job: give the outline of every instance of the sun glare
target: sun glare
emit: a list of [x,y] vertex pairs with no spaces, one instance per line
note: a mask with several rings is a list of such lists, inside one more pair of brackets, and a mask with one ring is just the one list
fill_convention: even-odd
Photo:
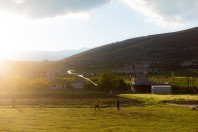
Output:
[[2,51],[1,49],[0,53],[1,51],[0,60],[1,61],[9,59],[10,55],[11,57],[12,52],[8,51]]
[[0,61],[4,60],[8,60],[13,56],[15,52],[14,51],[22,50],[26,43],[24,42],[26,42],[24,38],[26,38],[25,32],[23,35],[22,35],[21,34],[21,30],[24,30],[23,25],[25,24],[19,21],[21,20],[16,16],[12,16],[8,14],[0,12],[0,34],[1,38],[0,41],[0,53],[1,53],[0,57]]

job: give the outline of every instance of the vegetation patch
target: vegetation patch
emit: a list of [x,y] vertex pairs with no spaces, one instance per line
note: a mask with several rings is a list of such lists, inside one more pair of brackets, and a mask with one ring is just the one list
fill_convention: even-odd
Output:
[[174,102],[186,101],[190,102],[188,101],[198,101],[198,95],[165,95],[149,94],[120,94],[119,97],[121,97],[133,99],[141,102],[145,104],[159,104],[169,102],[169,101],[171,102],[175,101]]

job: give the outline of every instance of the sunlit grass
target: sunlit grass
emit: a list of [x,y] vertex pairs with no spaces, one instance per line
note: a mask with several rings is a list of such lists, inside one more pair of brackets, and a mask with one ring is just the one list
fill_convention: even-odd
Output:
[[55,108],[39,107],[35,108],[30,106],[20,106],[15,109],[11,108],[0,107],[0,131],[27,131],[31,132],[40,131],[56,131],[60,132],[69,131],[84,131],[88,132],[97,131],[156,131],[177,131],[181,132],[190,131],[198,131],[197,121],[198,123],[197,111],[182,107],[165,105],[152,105],[147,107],[143,106],[121,107],[120,111],[117,111],[115,107],[108,108],[104,108],[95,111],[93,108]]
[[[136,100],[140,100],[136,98],[143,96],[144,100],[148,100],[149,96],[152,104],[152,101],[160,100],[159,102],[168,98],[173,99],[173,100],[177,97],[179,97],[175,100],[183,100],[181,99],[187,95],[140,95],[125,94],[120,96],[134,99],[133,100],[124,98],[120,98],[120,103],[121,107],[119,112],[116,107],[115,104],[117,97],[111,98],[105,96],[103,97],[97,98],[96,94],[91,95],[87,94],[83,95],[79,94],[74,94],[69,96],[63,100],[62,97],[67,95],[59,95],[59,98],[52,98],[51,95],[49,99],[46,94],[45,103],[38,103],[39,99],[36,98],[39,95],[29,96],[25,96],[29,104],[24,103],[20,104],[20,98],[17,98],[15,108],[12,108],[12,102],[3,104],[5,105],[0,105],[0,131],[13,131],[19,132],[23,131],[34,132],[49,132],[66,132],[64,131],[70,132],[71,131],[75,132],[112,131],[157,131],[155,132],[162,131],[166,132],[169,131],[176,131],[180,132],[193,131],[198,131],[198,127],[197,124],[198,120],[197,111],[190,108],[165,104],[147,105],[139,105]],[[95,110],[94,107],[96,99],[98,99],[101,106],[100,110]],[[188,100],[197,100],[197,95],[189,95]],[[34,106],[35,98],[37,102]],[[1,104],[3,100],[0,100]],[[43,94],[42,97],[45,97]]]
[[193,101],[197,100],[198,102],[198,95],[165,95],[149,94],[121,94],[118,96],[126,98],[134,99],[138,101],[140,101],[146,104],[155,104],[162,103],[164,101]]

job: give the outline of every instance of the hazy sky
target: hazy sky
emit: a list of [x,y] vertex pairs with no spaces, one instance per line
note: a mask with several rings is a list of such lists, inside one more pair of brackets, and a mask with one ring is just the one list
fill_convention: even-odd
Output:
[[110,43],[140,36],[162,33],[176,31],[197,26],[198,20],[198,0],[0,0],[0,46],[1,57],[6,56],[7,51],[18,50],[53,50],[76,49],[84,47],[91,48]]

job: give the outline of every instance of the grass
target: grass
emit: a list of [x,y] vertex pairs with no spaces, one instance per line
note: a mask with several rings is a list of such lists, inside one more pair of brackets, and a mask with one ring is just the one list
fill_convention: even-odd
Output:
[[79,132],[86,131],[84,132],[93,131],[149,131],[155,132],[162,131],[160,132],[175,131],[183,132],[190,131],[198,131],[198,125],[197,127],[198,118],[197,111],[192,110],[188,108],[166,105],[161,105],[139,106],[125,107],[121,107],[121,111],[117,111],[115,107],[104,108],[95,111],[93,108],[56,108],[42,107],[20,106],[15,109],[7,107],[0,107],[0,131],[22,131],[26,132],[45,131],[59,132],[63,131],[81,131]]
[[122,97],[136,100],[142,102],[146,104],[159,104],[164,102],[162,101],[198,101],[198,95],[165,95],[149,94],[121,94],[118,96]]
[[[16,101],[16,108],[11,108],[12,104],[10,100],[9,96],[4,96],[0,98],[0,131],[25,132],[63,132],[67,131],[70,132],[109,131],[133,131],[138,132],[142,131],[153,132],[167,132],[174,131],[183,132],[190,131],[194,132],[198,131],[198,127],[197,124],[198,120],[198,116],[197,111],[192,109],[181,106],[167,105],[169,104],[153,103],[154,102],[161,102],[164,100],[197,100],[198,96],[196,95],[188,95],[188,99],[186,97],[186,95],[154,95],[122,94],[118,96],[125,98],[120,98],[121,109],[118,111],[115,106],[116,97],[101,96],[101,93],[97,96],[88,94],[75,94],[73,95],[56,95],[52,96],[44,95],[40,98],[41,95],[29,95],[17,96]],[[99,104],[103,107],[99,110],[94,110],[95,99],[99,99]],[[156,104],[154,105],[138,105],[138,101],[144,102],[149,104],[149,99],[151,104]]]

